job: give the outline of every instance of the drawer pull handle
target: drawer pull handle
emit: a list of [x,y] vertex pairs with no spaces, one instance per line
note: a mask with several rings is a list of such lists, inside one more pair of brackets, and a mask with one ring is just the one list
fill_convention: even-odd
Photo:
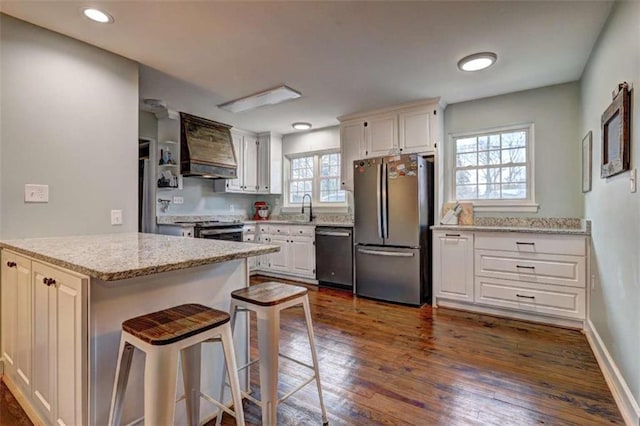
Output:
[[516,268],[522,269],[526,269],[535,270],[535,266],[530,266],[516,265]]
[[459,237],[462,235],[458,234],[445,234],[445,237]]
[[529,245],[533,246],[536,244],[533,242],[516,242],[516,245]]
[[524,295],[516,294],[516,297],[523,298],[531,299],[535,299],[535,296],[528,296]]

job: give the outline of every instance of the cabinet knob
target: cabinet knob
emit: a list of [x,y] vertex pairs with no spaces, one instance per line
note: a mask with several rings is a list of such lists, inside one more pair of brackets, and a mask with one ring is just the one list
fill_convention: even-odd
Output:
[[299,233],[301,234],[304,232],[301,230],[299,230]]
[[229,183],[228,184],[227,182],[226,187],[229,188]]
[[15,262],[9,261],[8,260],[7,265],[10,268],[16,267],[18,265]]
[[51,278],[46,277],[42,280],[45,285],[50,286],[56,284],[56,280],[52,278]]

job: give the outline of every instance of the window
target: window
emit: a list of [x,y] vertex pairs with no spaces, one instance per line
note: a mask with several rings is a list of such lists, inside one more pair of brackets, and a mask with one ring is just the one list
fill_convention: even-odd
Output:
[[314,204],[320,205],[324,204],[329,205],[343,205],[346,201],[346,196],[344,191],[340,190],[340,153],[331,152],[333,153],[327,153],[308,155],[301,157],[291,158],[289,166],[288,204],[301,204],[304,194],[309,194],[312,198]]
[[485,205],[518,205],[533,204],[533,168],[531,159],[532,155],[532,125],[498,129],[492,131],[452,136],[453,154],[453,181],[451,198],[460,201],[471,201],[480,206]]

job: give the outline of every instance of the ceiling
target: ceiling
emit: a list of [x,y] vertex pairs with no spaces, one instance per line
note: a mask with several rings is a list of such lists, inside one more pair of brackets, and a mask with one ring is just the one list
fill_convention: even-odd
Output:
[[[163,98],[171,108],[210,118],[249,130],[291,133],[293,121],[308,121],[318,128],[337,124],[337,116],[438,96],[447,104],[566,82],[578,80],[612,5],[612,1],[533,1],[315,2],[242,2],[186,1],[160,2],[138,1],[92,1],[90,5],[103,8],[115,17],[115,23],[107,25],[94,24],[81,15],[80,8],[89,3],[76,1],[14,1],[0,0],[2,12],[141,62],[140,97]],[[234,114],[217,109],[218,104],[281,84],[286,84],[303,93],[303,98],[278,105]],[[455,66],[461,57],[480,51],[492,51],[498,53],[498,62],[489,69],[474,73],[463,73]]]

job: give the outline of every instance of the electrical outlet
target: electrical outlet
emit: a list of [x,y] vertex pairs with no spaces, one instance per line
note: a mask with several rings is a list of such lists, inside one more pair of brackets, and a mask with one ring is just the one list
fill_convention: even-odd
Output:
[[173,204],[184,204],[184,198],[181,196],[174,196],[173,199]]
[[634,194],[637,190],[637,168],[635,168],[630,171],[630,192]]
[[122,225],[123,221],[122,210],[111,210],[111,225]]
[[49,189],[48,185],[29,184],[25,184],[25,188],[24,201],[31,203],[48,203],[49,199]]

